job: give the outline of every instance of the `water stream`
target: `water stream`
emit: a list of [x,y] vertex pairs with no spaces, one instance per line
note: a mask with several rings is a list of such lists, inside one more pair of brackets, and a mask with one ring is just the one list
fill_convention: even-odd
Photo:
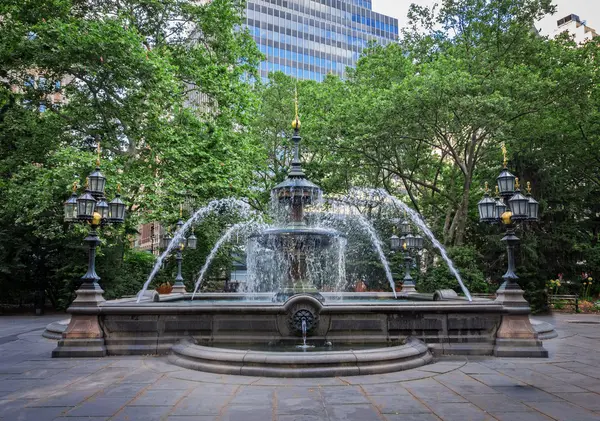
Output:
[[386,191],[382,189],[375,190],[375,192],[392,202],[395,205],[407,213],[411,219],[428,238],[439,251],[449,269],[455,277],[467,299],[472,302],[471,294],[464,284],[462,279],[452,260],[448,256],[446,251],[442,244],[437,240],[427,225],[418,213],[407,205],[397,198],[391,195]]
[[192,300],[193,300],[204,278],[207,271],[215,257],[217,253],[223,244],[230,240],[231,236],[239,230],[251,227],[258,226],[265,226],[262,223],[254,220],[249,220],[251,221],[246,221],[235,224],[228,228],[227,230],[219,239],[215,244],[207,257],[205,262],[199,273],[198,277],[195,283],[195,287],[192,296]]
[[[338,205],[349,205],[343,201],[339,201],[336,199],[328,199],[328,202],[334,206],[334,212],[329,213],[329,215],[336,219],[344,219],[351,218],[355,219],[363,230],[368,236],[378,256],[383,267],[389,284],[395,298],[397,298],[395,282],[386,257],[381,245],[381,241],[373,226],[365,216],[357,212],[348,212]],[[345,261],[344,256],[340,256],[338,262],[339,265],[345,265]],[[327,216],[328,212],[324,212],[324,215]],[[345,277],[345,269],[343,272]]]
[[162,266],[164,260],[184,238],[189,228],[210,213],[223,209],[225,207],[237,207],[243,217],[249,214],[250,208],[248,204],[238,199],[232,198],[226,198],[211,201],[205,206],[196,211],[184,224],[181,229],[174,233],[173,238],[163,253],[158,257],[152,270],[142,289],[138,294],[137,301],[139,303],[150,284]]

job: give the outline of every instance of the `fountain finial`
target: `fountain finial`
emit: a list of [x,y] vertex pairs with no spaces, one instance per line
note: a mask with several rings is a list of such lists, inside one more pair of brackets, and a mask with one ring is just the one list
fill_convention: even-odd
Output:
[[301,124],[299,119],[298,104],[298,98],[297,87],[295,87],[295,96],[294,100],[295,106],[295,118],[292,123],[292,128],[296,131],[300,130]]

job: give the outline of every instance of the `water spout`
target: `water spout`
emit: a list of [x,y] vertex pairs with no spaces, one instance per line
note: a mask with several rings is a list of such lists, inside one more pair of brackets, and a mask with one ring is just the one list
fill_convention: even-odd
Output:
[[307,330],[306,319],[303,318],[302,321],[302,331],[303,343],[303,347],[305,347],[308,345],[306,344]]

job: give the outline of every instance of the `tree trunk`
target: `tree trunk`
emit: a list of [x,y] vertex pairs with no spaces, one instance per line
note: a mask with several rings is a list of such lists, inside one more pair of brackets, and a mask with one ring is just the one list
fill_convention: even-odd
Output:
[[450,229],[452,218],[452,208],[448,207],[445,218],[443,230],[443,241],[446,246],[449,242],[449,239]]
[[469,198],[472,179],[470,172],[465,180],[463,192],[463,196],[459,210],[460,216],[457,223],[454,241],[454,246],[459,246],[463,244],[466,224],[466,220],[468,216]]
[[454,246],[459,246],[463,244],[466,224],[466,219],[468,214],[469,194],[472,178],[470,171],[465,177],[465,182],[464,180],[462,198],[456,211],[445,242]]

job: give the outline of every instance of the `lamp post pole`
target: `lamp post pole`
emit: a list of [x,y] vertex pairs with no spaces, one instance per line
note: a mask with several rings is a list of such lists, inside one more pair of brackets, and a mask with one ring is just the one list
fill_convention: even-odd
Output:
[[101,242],[98,236],[97,231],[99,220],[92,220],[88,235],[84,240],[88,245],[88,268],[86,274],[81,277],[82,283],[77,292],[77,299],[73,302],[76,302],[84,296],[88,296],[85,302],[89,302],[98,303],[105,301],[102,295],[104,291],[101,288],[98,282],[101,278],[97,275],[95,267],[96,249]]
[[406,249],[404,255],[405,273],[403,283],[402,291],[408,293],[416,293],[416,286],[413,278],[410,273],[413,259],[410,254]]

